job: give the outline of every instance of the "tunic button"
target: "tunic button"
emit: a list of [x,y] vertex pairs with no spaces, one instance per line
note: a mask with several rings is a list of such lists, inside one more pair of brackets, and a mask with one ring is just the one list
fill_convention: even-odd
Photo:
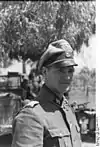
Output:
[[58,134],[61,136],[62,136],[62,133]]
[[72,127],[72,123],[70,121],[70,127]]

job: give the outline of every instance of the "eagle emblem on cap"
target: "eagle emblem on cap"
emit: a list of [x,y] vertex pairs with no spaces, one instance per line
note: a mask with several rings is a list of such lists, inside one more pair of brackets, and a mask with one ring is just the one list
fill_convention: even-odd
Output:
[[67,52],[66,54],[65,54],[67,58],[71,57],[71,54]]
[[67,58],[72,58],[73,56],[73,51],[68,51],[67,49],[67,53],[66,51],[65,55]]

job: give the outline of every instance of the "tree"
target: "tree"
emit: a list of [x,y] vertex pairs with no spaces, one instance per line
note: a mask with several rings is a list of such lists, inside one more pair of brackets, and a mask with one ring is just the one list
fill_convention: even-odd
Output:
[[24,62],[25,63],[29,57],[32,61],[35,61],[39,59],[41,55],[46,49],[49,43],[58,39],[64,38],[69,41],[74,50],[80,51],[80,48],[84,41],[88,46],[88,40],[90,36],[94,33],[95,33],[95,2],[93,1],[82,2],[74,1],[73,2],[69,1],[68,2],[62,1],[46,1],[48,2],[42,1],[34,1],[36,2],[28,1],[11,1],[13,2],[7,1],[3,2],[1,2],[2,6],[0,9],[0,17],[1,21],[0,25],[1,29],[0,35],[1,39],[0,44],[2,48],[3,48],[5,52],[10,58],[11,59],[23,60]]
[[82,68],[79,74],[80,76],[80,78],[83,82],[84,91],[85,91],[89,84],[90,72],[90,71],[87,67],[83,67],[85,68]]
[[94,90],[95,92],[96,86],[96,69],[92,69],[90,73],[90,84],[92,88],[92,90]]
[[[30,59],[32,55],[33,57],[33,61],[36,60],[37,56],[36,58],[37,51],[38,53],[39,55],[39,49],[37,50],[37,49],[41,43],[42,39],[39,37],[38,30],[36,25],[38,25],[32,19],[31,23],[26,16],[25,18],[25,12],[27,11],[24,11],[26,5],[22,3],[23,4],[9,5],[6,8],[2,9],[1,13],[1,17],[2,23],[1,42],[0,42],[2,49],[3,47],[6,53],[7,53],[10,58],[10,59],[14,59],[21,60],[23,61],[23,65],[25,65],[25,61],[30,57]],[[38,47],[37,45],[38,43]]]
[[85,93],[86,91],[86,96],[90,95],[89,94],[90,89],[92,92],[95,91],[96,77],[96,70],[94,69],[90,70],[86,67],[85,67],[80,71],[79,76],[80,80],[83,82],[83,86]]
[[8,54],[6,54],[4,50],[0,45],[0,66],[1,68],[5,68],[11,65],[12,63],[12,62],[9,57]]

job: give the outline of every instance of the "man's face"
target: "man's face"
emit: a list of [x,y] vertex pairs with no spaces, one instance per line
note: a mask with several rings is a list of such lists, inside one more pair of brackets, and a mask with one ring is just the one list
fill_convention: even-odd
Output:
[[51,66],[48,70],[47,68],[46,75],[46,79],[47,79],[46,81],[48,86],[53,89],[56,91],[54,92],[62,93],[66,92],[66,91],[70,86],[72,80],[74,69],[74,67],[73,66],[58,68],[56,68],[52,66],[52,68]]

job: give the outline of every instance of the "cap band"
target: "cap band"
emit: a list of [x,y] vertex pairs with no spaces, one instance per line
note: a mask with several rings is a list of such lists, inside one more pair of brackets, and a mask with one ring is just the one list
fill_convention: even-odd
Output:
[[56,62],[58,62],[69,59],[73,59],[73,54],[68,54],[64,52],[62,53],[57,53],[50,58],[46,61],[45,62],[43,65],[44,66],[48,66]]

